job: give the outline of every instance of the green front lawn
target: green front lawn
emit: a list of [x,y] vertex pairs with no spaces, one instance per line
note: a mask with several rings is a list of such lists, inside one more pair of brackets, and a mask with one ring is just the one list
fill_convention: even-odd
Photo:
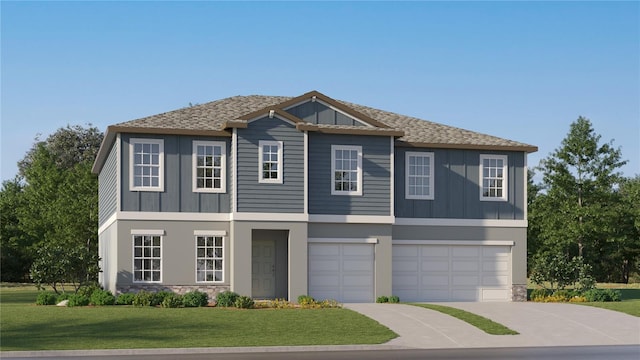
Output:
[[1,318],[0,339],[0,351],[89,349],[203,347],[314,345],[379,344],[395,338],[396,334],[372,320],[355,312],[345,309],[262,309],[246,310],[215,308],[182,308],[176,309],[154,308],[137,308],[128,306],[83,307],[34,306],[37,291],[23,288],[9,288],[3,286],[0,290],[0,314]]

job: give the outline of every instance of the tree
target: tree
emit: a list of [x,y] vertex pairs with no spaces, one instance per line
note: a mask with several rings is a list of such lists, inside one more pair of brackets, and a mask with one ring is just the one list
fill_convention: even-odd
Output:
[[31,251],[29,240],[19,228],[19,221],[16,210],[25,206],[25,200],[23,194],[23,187],[18,178],[13,180],[3,182],[0,192],[0,270],[1,280],[5,282],[21,282],[25,281],[33,257]]
[[[44,278],[36,274],[49,267],[54,270],[61,262],[66,268],[64,278],[59,281],[78,282],[96,279],[97,255],[97,196],[98,188],[97,177],[91,173],[91,167],[101,143],[103,135],[94,127],[67,126],[59,129],[44,141],[37,140],[19,164],[19,171],[22,202],[10,211],[19,232],[31,254],[37,254],[39,260],[31,270],[41,270],[31,273],[33,281],[39,282]],[[79,260],[85,262],[81,267],[73,262],[67,262],[60,256],[44,257],[42,251],[57,248],[65,249],[66,254],[74,254],[74,261]],[[3,233],[10,230],[3,221],[2,228]],[[48,263],[42,263],[43,259],[48,259]]]
[[621,160],[621,150],[613,147],[612,142],[600,144],[601,136],[595,133],[591,123],[587,118],[579,117],[570,127],[570,131],[559,147],[548,157],[542,160],[539,168],[543,175],[540,193],[532,200],[530,210],[530,220],[533,224],[537,254],[544,254],[536,259],[547,259],[558,254],[565,254],[567,258],[580,257],[592,267],[597,280],[606,279],[608,270],[602,260],[606,258],[611,242],[616,240],[614,225],[619,218],[619,195],[615,190],[623,179],[617,170],[627,162]]

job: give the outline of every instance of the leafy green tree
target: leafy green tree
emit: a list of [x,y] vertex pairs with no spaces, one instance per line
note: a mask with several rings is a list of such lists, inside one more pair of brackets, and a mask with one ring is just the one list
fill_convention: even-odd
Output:
[[618,204],[620,198],[615,190],[623,180],[618,169],[627,162],[621,160],[621,150],[613,147],[612,142],[600,144],[601,136],[595,133],[591,123],[587,118],[579,117],[570,127],[569,132],[559,148],[542,161],[539,168],[543,176],[541,191],[530,203],[530,221],[534,231],[535,253],[541,255],[533,258],[534,266],[536,261],[543,261],[559,254],[564,254],[568,260],[578,256],[593,267],[594,275],[599,281],[607,279],[609,269],[605,268],[602,261],[610,247],[609,242],[616,242],[615,225],[620,215]]
[[[12,210],[11,215],[15,217],[13,224],[17,224],[17,230],[24,241],[24,247],[29,249],[37,261],[31,269],[32,279],[38,283],[49,284],[63,281],[72,283],[95,280],[97,276],[97,196],[98,188],[97,177],[91,173],[91,167],[101,143],[103,135],[94,127],[67,126],[59,129],[42,142],[38,140],[19,163],[19,174],[21,182],[20,204]],[[46,257],[46,253],[55,253],[54,249],[65,249],[64,254]],[[63,273],[54,271],[60,266],[66,267]],[[60,278],[54,281],[47,277],[52,274]],[[11,230],[2,223],[2,232]],[[47,276],[42,275],[47,268],[52,269]],[[73,259],[64,258],[68,254],[73,254]],[[82,261],[81,266],[75,261]]]
[[25,206],[25,200],[23,194],[23,185],[18,178],[13,180],[3,182],[0,192],[0,277],[3,282],[21,282],[25,281],[28,274],[30,265],[33,257],[31,251],[29,239],[20,229],[19,224],[19,219],[15,210]]
[[633,178],[628,178],[623,181],[616,193],[618,200],[615,210],[617,214],[616,221],[611,226],[611,236],[604,245],[603,257],[601,259],[601,266],[606,270],[609,275],[608,281],[628,283],[630,278],[633,273],[640,274],[640,175]]

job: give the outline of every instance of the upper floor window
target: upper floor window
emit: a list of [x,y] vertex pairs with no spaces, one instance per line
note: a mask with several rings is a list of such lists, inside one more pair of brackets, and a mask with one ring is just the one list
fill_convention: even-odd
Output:
[[331,191],[332,195],[362,195],[362,146],[332,145],[331,149],[332,173],[332,187]]
[[480,183],[481,185],[480,200],[489,201],[507,201],[507,184],[508,180],[507,165],[507,155],[480,155]]
[[226,166],[226,147],[224,142],[202,141],[193,141],[193,192],[226,192],[226,176],[225,172]]
[[433,170],[434,162],[434,153],[430,152],[406,152],[405,171],[406,171],[405,186],[405,197],[408,199],[419,199],[434,200],[434,174]]
[[151,232],[148,234],[134,234],[133,239],[133,277],[134,282],[161,282],[162,239],[162,236]]
[[164,151],[163,147],[164,141],[161,139],[130,139],[130,189],[133,191],[164,191]]
[[283,169],[283,141],[259,141],[259,183],[283,183],[282,169]]

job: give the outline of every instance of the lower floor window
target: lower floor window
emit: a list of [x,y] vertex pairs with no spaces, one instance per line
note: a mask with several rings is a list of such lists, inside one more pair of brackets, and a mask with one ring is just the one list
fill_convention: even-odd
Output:
[[139,282],[161,282],[161,236],[153,235],[134,235],[134,281]]
[[223,282],[223,237],[219,236],[196,236],[196,261],[197,265],[196,274],[196,278],[197,282]]

